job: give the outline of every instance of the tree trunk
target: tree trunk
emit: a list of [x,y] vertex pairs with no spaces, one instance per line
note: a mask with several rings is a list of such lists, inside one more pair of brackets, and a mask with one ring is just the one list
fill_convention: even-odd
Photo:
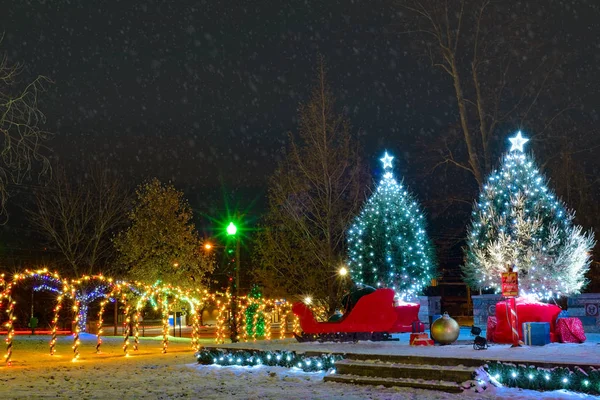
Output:
[[447,57],[450,63],[452,73],[453,81],[457,99],[461,124],[468,152],[470,165],[474,176],[480,188],[483,186],[483,179],[476,148],[471,135],[468,124],[468,115],[458,70],[456,65],[456,61],[453,55],[449,54]]

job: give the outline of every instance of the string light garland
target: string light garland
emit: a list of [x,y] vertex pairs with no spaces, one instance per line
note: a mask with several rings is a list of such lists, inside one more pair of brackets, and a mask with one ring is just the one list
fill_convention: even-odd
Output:
[[324,354],[320,356],[308,356],[291,351],[260,351],[214,349],[205,348],[198,351],[195,355],[199,364],[208,365],[217,365],[228,366],[232,365],[243,366],[277,366],[289,368],[297,368],[307,372],[327,371],[334,368],[334,363],[339,360],[343,360],[344,356],[337,354]]
[[124,330],[123,337],[124,338],[123,343],[123,349],[125,356],[129,356],[128,351],[130,331],[130,306],[127,300],[126,294],[123,294],[121,300],[125,304],[124,310],[123,321],[124,319],[123,326]]
[[[79,312],[79,301],[75,300],[73,306],[73,310],[75,318],[73,322],[74,326],[73,339],[73,347],[72,345],[73,352],[73,356],[72,361],[76,361],[80,356],[79,350],[80,340],[80,327],[78,322],[80,317]],[[76,296],[72,293],[72,299]]]
[[[10,365],[12,361],[16,302],[11,295],[15,286],[27,280],[32,280],[33,290],[39,291],[43,290],[57,295],[51,325],[50,354],[55,355],[61,310],[66,299],[71,302],[73,337],[72,352],[72,362],[80,358],[80,334],[85,328],[87,309],[92,302],[100,299],[96,337],[96,353],[101,353],[103,329],[103,317],[106,305],[113,301],[121,301],[124,305],[124,354],[128,355],[129,338],[132,334],[129,324],[134,317],[134,350],[138,350],[139,324],[142,308],[149,302],[156,310],[161,306],[163,333],[163,353],[168,348],[169,312],[173,304],[187,303],[192,319],[192,348],[196,351],[199,347],[201,312],[207,305],[214,305],[218,310],[216,343],[223,343],[228,329],[227,316],[231,311],[231,293],[209,293],[206,289],[186,290],[156,282],[150,285],[139,282],[116,281],[101,275],[85,275],[78,279],[68,280],[61,278],[57,272],[51,273],[46,269],[32,271],[27,269],[23,272],[15,274],[10,281],[0,274],[0,307],[5,304],[5,312],[9,315],[3,326],[7,328],[5,362]],[[264,299],[261,294],[259,299],[242,296],[236,297],[237,312],[235,316],[245,340],[255,340],[262,335],[265,339],[270,340],[272,336],[271,318],[280,317],[280,337],[284,338],[287,331],[286,321],[291,313],[291,304],[282,299]],[[293,315],[293,331],[299,331],[299,319]],[[248,306],[258,305],[255,311],[248,312]]]
[[139,324],[141,315],[142,307],[147,303],[149,295],[147,290],[140,298],[137,303],[136,306],[134,321],[134,342],[133,346],[135,352],[139,349]]
[[102,338],[101,338],[103,331],[102,327],[103,325],[103,317],[104,311],[106,304],[111,300],[108,297],[101,301],[100,306],[100,310],[98,314],[97,333],[97,337],[96,352],[97,354],[101,353],[100,348],[102,344]]
[[573,224],[573,215],[547,186],[546,180],[536,167],[532,158],[523,152],[523,145],[527,140],[519,132],[516,137],[510,139],[512,146],[510,151],[504,155],[500,169],[492,172],[482,190],[472,213],[472,221],[468,231],[465,263],[462,268],[465,280],[472,288],[500,292],[500,274],[506,271],[506,264],[514,265],[519,273],[519,286],[522,296],[526,294],[540,299],[580,293],[586,282],[585,275],[589,268],[594,240],[592,232],[584,233],[581,227]]
[[50,349],[50,355],[55,355],[55,348],[57,340],[57,334],[59,319],[60,311],[62,308],[62,302],[65,294],[60,294],[57,298],[56,304],[54,310],[54,316],[52,322],[51,340],[49,345]]
[[8,320],[5,325],[7,328],[7,336],[5,340],[6,344],[6,348],[5,361],[7,365],[11,365],[12,349],[13,345],[14,327],[14,322],[15,318],[14,313],[16,302],[12,300],[12,297],[8,294],[7,299],[8,306],[6,311],[8,315]]
[[544,368],[528,365],[496,362],[485,365],[485,369],[489,376],[502,385],[510,387],[535,390],[540,391],[567,390],[597,395],[600,395],[600,370],[589,367],[585,368],[570,368],[559,366],[552,368]]
[[200,325],[200,309],[195,309],[193,313],[192,314],[192,335],[191,346],[194,351],[198,351],[200,347],[199,335]]
[[348,265],[352,279],[356,283],[377,287],[386,287],[394,289],[401,300],[411,300],[426,288],[437,274],[433,248],[426,233],[424,216],[420,209],[414,196],[400,183],[395,180],[392,170],[392,157],[386,152],[382,159],[384,174],[375,192],[367,201],[348,231]]
[[[163,346],[162,351],[163,354],[167,353],[168,343],[169,343],[168,334],[169,325],[168,321],[169,313],[169,304],[166,295],[162,295],[164,296],[159,296],[159,302],[161,303],[162,317],[163,328],[162,333],[163,334],[162,345]],[[175,324],[175,319],[174,322]]]

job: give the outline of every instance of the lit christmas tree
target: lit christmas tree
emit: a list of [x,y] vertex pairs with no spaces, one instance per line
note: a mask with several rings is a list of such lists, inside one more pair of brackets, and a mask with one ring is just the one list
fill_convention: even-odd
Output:
[[590,252],[594,244],[593,233],[583,233],[581,226],[573,225],[573,213],[567,210],[561,201],[547,188],[545,179],[538,171],[531,157],[523,154],[523,146],[528,140],[519,133],[510,139],[512,146],[509,152],[504,156],[500,170],[492,173],[483,189],[473,212],[473,220],[467,236],[466,258],[463,273],[468,284],[474,288],[500,292],[501,273],[506,271],[506,264],[514,266],[519,274],[520,295],[531,295],[542,298],[579,293],[586,283],[585,275],[590,263]]
[[425,219],[415,199],[404,186],[396,181],[392,172],[392,157],[386,153],[382,159],[384,174],[375,192],[368,200],[348,232],[349,259],[348,264],[353,282],[378,287],[388,287],[394,289],[401,299],[410,299],[423,291],[435,276],[436,268],[433,250],[425,230]]
[[246,324],[246,330],[248,335],[251,336],[256,333],[256,337],[264,337],[265,333],[265,321],[263,315],[257,315],[257,311],[258,313],[260,308],[260,303],[262,300],[262,294],[259,285],[253,285],[250,292],[248,296],[249,300],[252,299],[252,303],[247,307],[245,312]]

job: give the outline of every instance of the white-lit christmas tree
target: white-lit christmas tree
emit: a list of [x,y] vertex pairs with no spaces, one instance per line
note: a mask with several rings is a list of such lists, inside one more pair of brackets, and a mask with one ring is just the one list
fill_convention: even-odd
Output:
[[402,184],[397,182],[392,172],[392,157],[386,153],[382,159],[384,174],[375,192],[368,200],[348,231],[348,245],[349,257],[348,264],[352,279],[356,283],[379,287],[388,287],[394,289],[401,299],[409,299],[421,293],[430,283],[436,272],[436,266],[433,249],[425,231],[425,219],[415,199]]
[[520,295],[533,295],[539,299],[579,293],[586,283],[585,275],[590,263],[590,252],[594,244],[593,233],[583,233],[582,227],[573,224],[573,215],[546,185],[546,180],[538,170],[532,158],[523,152],[523,146],[528,140],[519,133],[510,139],[512,146],[509,152],[504,156],[499,170],[492,172],[474,207],[472,222],[468,234],[464,269],[464,278],[473,289],[490,289],[500,293],[501,272],[506,272],[506,264],[513,266],[519,274]]

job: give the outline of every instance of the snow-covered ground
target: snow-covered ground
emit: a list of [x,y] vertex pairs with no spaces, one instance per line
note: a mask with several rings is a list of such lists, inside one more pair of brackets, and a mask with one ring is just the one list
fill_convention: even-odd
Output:
[[[284,349],[299,352],[313,351],[326,353],[331,352],[346,353],[397,355],[406,355],[432,357],[447,357],[480,359],[488,361],[499,360],[508,360],[522,362],[544,362],[589,365],[600,367],[600,334],[587,334],[587,341],[581,344],[567,343],[554,343],[544,346],[526,346],[515,348],[505,344],[491,344],[487,350],[474,350],[472,346],[473,338],[469,333],[469,329],[462,329],[457,343],[465,343],[442,347],[438,346],[425,347],[419,346],[409,346],[409,333],[393,335],[400,341],[345,343],[299,343],[293,339],[275,340],[267,342],[258,341],[245,343],[227,344],[227,348],[258,348],[266,350],[279,350]],[[207,346],[216,346],[213,342]]]
[[71,363],[71,337],[60,337],[56,355],[50,356],[48,352],[48,336],[17,336],[14,341],[13,366],[0,366],[0,399],[76,398],[87,399],[161,399],[184,398],[211,399],[395,399],[546,399],[590,399],[594,397],[567,392],[551,392],[543,393],[524,390],[501,388],[490,388],[483,393],[466,392],[460,395],[413,389],[400,389],[349,385],[322,382],[323,373],[305,373],[298,370],[275,367],[223,367],[198,365],[189,346],[189,339],[172,338],[167,354],[162,354],[161,338],[142,338],[139,351],[125,358],[121,349],[122,339],[118,337],[107,337],[103,339],[102,354],[95,354],[95,336],[83,334],[80,360]]

